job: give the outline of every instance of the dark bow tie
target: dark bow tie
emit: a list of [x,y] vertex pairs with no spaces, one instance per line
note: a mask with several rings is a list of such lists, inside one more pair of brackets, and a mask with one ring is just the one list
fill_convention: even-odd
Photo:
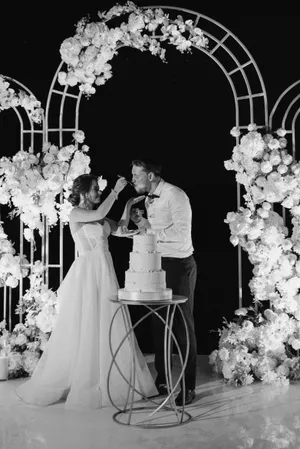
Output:
[[148,192],[147,197],[151,199],[159,198],[160,196],[155,194],[149,193]]

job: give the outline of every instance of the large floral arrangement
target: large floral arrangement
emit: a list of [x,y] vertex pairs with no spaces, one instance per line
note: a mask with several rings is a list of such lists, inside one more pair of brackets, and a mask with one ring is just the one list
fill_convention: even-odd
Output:
[[7,332],[5,320],[0,325],[0,351],[9,357],[9,378],[16,378],[31,375],[46,345],[55,324],[59,308],[57,294],[47,287],[43,280],[43,273],[45,269],[41,261],[36,261],[33,265],[29,276],[30,282],[30,287],[26,292],[16,311],[18,313],[26,313],[26,318],[24,324],[20,323],[15,326],[12,332]]
[[[239,385],[249,384],[257,379],[267,383],[285,383],[292,379],[300,379],[300,360],[298,353],[300,346],[300,259],[300,226],[300,164],[287,151],[286,130],[280,129],[273,133],[260,134],[255,125],[249,125],[248,132],[234,148],[232,158],[225,162],[226,169],[236,171],[236,180],[245,187],[245,207],[240,207],[239,212],[229,212],[225,221],[229,226],[231,234],[230,240],[233,245],[240,245],[249,255],[250,262],[254,265],[253,276],[249,284],[253,297],[254,305],[248,308],[242,308],[235,311],[236,318],[231,322],[224,321],[224,325],[220,332],[219,348],[210,354],[210,361],[216,372],[222,375],[227,382]],[[290,211],[293,229],[290,234],[281,216],[273,210],[276,202]],[[233,136],[238,137],[241,131],[234,127],[231,132]]]
[[21,106],[27,111],[30,118],[36,123],[41,123],[43,118],[43,110],[41,107],[41,103],[37,100],[35,96],[26,94],[22,89],[16,94],[15,90],[10,87],[9,88],[10,84],[3,75],[0,75],[0,111],[15,107]]
[[0,287],[6,286],[9,287],[14,288],[18,286],[20,279],[26,277],[28,274],[28,261],[24,255],[22,256],[16,253],[16,251],[12,243],[9,239],[2,226],[3,222],[0,222]]
[[[41,236],[43,232],[43,217],[45,217],[49,226],[55,225],[60,217],[64,223],[68,222],[69,213],[72,208],[71,204],[67,201],[73,180],[81,174],[90,172],[90,159],[88,155],[89,147],[85,145],[80,146],[85,137],[83,131],[78,131],[73,134],[74,143],[61,148],[50,143],[45,143],[40,153],[34,154],[32,149],[19,151],[12,158],[4,157],[0,158],[0,204],[8,204],[12,209],[10,217],[18,215],[23,222],[27,226],[24,230],[24,236],[29,241],[34,239],[34,230],[38,230]],[[62,202],[59,194],[64,196]]]
[[[79,89],[87,95],[95,94],[95,85],[103,85],[112,75],[112,67],[109,63],[117,53],[118,48],[125,46],[130,46],[141,51],[148,51],[165,61],[165,49],[161,47],[161,42],[165,41],[174,46],[181,52],[190,51],[192,46],[206,48],[208,44],[208,39],[204,37],[202,30],[194,26],[192,20],[184,20],[180,16],[172,21],[162,9],[150,9],[144,10],[138,7],[132,2],[127,2],[124,6],[116,5],[107,12],[99,12],[98,15],[101,20],[97,22],[90,22],[84,17],[77,25],[75,36],[64,40],[60,49],[62,59],[67,65],[67,72],[61,70],[58,80],[60,84],[74,86],[79,84]],[[110,28],[104,23],[111,19],[125,14],[129,14],[127,23],[123,22],[119,27]]]

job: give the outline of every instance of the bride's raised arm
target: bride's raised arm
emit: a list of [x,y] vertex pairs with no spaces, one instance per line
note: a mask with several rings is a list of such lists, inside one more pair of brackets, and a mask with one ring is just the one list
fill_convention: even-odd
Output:
[[71,212],[70,219],[74,222],[84,222],[99,221],[105,218],[117,198],[119,193],[123,190],[127,183],[126,178],[121,178],[117,180],[114,188],[111,191],[107,198],[101,203],[97,209],[86,209],[79,207],[74,207]]

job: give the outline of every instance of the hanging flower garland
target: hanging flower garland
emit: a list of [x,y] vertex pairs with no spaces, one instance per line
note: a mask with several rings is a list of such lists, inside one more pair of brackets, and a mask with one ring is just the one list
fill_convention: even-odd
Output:
[[3,75],[0,75],[0,111],[19,106],[23,107],[27,111],[29,116],[33,122],[37,123],[41,123],[43,118],[43,110],[41,107],[41,102],[36,99],[35,96],[26,94],[23,90],[19,91],[17,94],[14,89],[10,88],[10,84]]
[[[219,348],[211,353],[210,362],[217,373],[221,374],[226,382],[238,385],[247,385],[257,379],[267,383],[288,383],[290,379],[300,379],[300,359],[297,352],[300,348],[300,239],[300,165],[287,151],[286,130],[280,129],[273,133],[260,134],[255,125],[249,125],[247,134],[242,137],[239,144],[234,148],[232,158],[225,162],[225,169],[237,171],[236,180],[245,187],[246,192],[244,196],[246,204],[237,212],[229,212],[226,219],[231,232],[230,242],[235,246],[239,244],[249,255],[249,260],[254,265],[253,276],[249,284],[255,306],[236,310],[233,322],[224,321],[224,326],[219,332],[220,337]],[[280,204],[291,212],[293,229],[290,236],[282,217],[272,209],[275,203]],[[236,137],[240,135],[238,128],[233,128],[231,134]],[[263,307],[265,301],[269,302]]]
[[[167,14],[160,8],[154,10],[150,9],[144,10],[138,7],[132,2],[127,2],[124,6],[116,5],[107,12],[98,12],[100,22],[90,22],[84,17],[77,25],[75,36],[64,40],[60,49],[62,59],[67,65],[67,72],[61,71],[58,78],[59,84],[74,86],[78,84],[81,91],[88,96],[95,93],[94,83],[97,86],[105,84],[112,76],[112,67],[110,62],[117,53],[118,48],[122,46],[129,46],[142,51],[149,51],[153,55],[159,56],[165,62],[165,49],[161,47],[161,42],[166,42],[172,45],[181,52],[191,51],[192,46],[199,48],[208,48],[208,39],[204,37],[202,30],[194,26],[192,20],[185,20],[179,15],[176,20],[171,20]],[[129,13],[128,21],[115,28],[109,28],[104,22]]]

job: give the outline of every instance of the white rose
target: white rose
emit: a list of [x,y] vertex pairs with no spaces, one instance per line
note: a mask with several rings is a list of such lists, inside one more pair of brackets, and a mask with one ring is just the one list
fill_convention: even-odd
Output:
[[279,128],[276,132],[276,134],[280,137],[284,137],[286,134],[286,130],[282,128]]
[[234,315],[241,316],[246,316],[247,314],[247,309],[245,308],[238,308],[240,309],[236,309],[234,313],[236,314]]
[[288,154],[289,155],[284,156],[283,159],[283,163],[286,165],[288,165],[292,163],[293,159],[293,157],[292,156]]
[[55,160],[55,156],[52,154],[48,153],[44,156],[43,160],[45,164],[50,164]]
[[272,206],[271,205],[271,204],[267,202],[263,202],[262,206],[263,208],[264,209],[268,211],[270,210]]
[[287,197],[282,203],[282,206],[289,209],[293,207],[293,199],[291,197]]
[[277,167],[277,171],[281,174],[285,174],[288,170],[288,167],[285,165],[281,164]]
[[249,132],[256,131],[257,129],[257,127],[255,123],[251,123],[253,124],[249,124],[247,128]]
[[16,338],[15,340],[15,344],[21,346],[25,344],[26,344],[27,341],[27,337],[23,334],[19,334]]
[[262,162],[260,167],[262,172],[265,173],[269,173],[271,172],[273,168],[272,164],[268,161],[264,161],[266,162]]
[[230,241],[233,246],[237,246],[239,242],[239,238],[236,236],[231,236],[230,239]]
[[299,350],[300,348],[300,340],[298,339],[294,339],[291,344],[291,346],[292,346],[294,350]]
[[72,38],[65,39],[60,48],[61,58],[62,56],[63,61],[70,65],[75,66],[79,61],[79,57],[78,57],[82,47],[78,39],[74,38],[70,37]]
[[8,276],[8,277],[5,282],[5,285],[12,288],[16,288],[18,285],[18,279],[16,279],[16,278],[12,276]]
[[134,33],[141,30],[145,25],[144,21],[142,17],[135,15],[137,14],[131,13],[133,14],[130,14],[128,19],[128,23],[127,27],[129,32]]
[[268,147],[273,150],[276,149],[280,148],[280,143],[278,139],[273,139],[275,138],[271,139],[268,143]]
[[276,165],[280,164],[281,160],[281,159],[280,155],[275,155],[270,157],[270,162],[272,165]]
[[57,157],[59,161],[68,161],[70,158],[70,153],[67,148],[62,148],[58,153]]
[[80,130],[76,131],[76,132],[72,134],[72,136],[76,142],[81,143],[83,143],[85,138],[85,135],[83,131]]
[[31,229],[27,228],[25,228],[23,232],[24,236],[27,241],[30,241],[34,239],[33,232]]

